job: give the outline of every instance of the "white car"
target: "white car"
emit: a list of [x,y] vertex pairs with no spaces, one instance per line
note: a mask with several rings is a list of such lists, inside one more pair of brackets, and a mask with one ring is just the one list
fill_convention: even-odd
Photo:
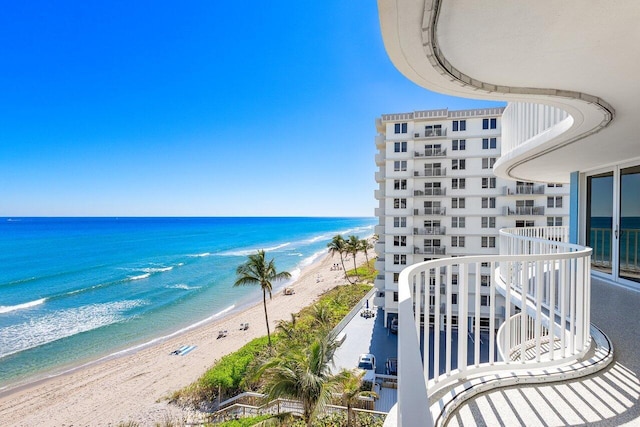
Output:
[[375,374],[376,366],[375,355],[366,353],[368,354],[360,354],[358,361],[358,368],[366,372],[363,377],[363,382],[370,382],[372,385],[375,381]]

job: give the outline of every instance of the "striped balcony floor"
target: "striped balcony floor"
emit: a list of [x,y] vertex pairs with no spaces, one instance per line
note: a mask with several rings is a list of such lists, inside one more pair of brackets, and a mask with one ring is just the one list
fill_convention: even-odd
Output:
[[453,413],[447,425],[452,427],[457,426],[553,426],[579,425],[612,426],[626,425],[631,426],[640,425],[640,293],[605,283],[594,278],[592,282],[592,322],[603,330],[611,340],[615,349],[615,361],[605,369],[588,377],[551,384],[512,386],[482,393],[465,402]]

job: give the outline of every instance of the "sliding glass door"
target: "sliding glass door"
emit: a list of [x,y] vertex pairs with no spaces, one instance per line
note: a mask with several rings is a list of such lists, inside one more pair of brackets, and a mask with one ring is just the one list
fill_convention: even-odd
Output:
[[612,170],[586,176],[586,231],[585,236],[586,244],[593,249],[591,262],[592,270],[597,274],[603,274],[616,281],[631,283],[635,281],[640,287],[640,166],[618,167]]
[[620,226],[618,250],[619,254],[618,277],[625,279],[640,282],[640,247],[639,243],[640,231],[640,165],[635,167],[625,168],[620,170]]
[[604,272],[611,275],[613,266],[613,245],[615,240],[613,214],[614,203],[613,172],[609,172],[587,177],[587,240],[586,244],[591,247],[593,251],[591,260],[592,270]]

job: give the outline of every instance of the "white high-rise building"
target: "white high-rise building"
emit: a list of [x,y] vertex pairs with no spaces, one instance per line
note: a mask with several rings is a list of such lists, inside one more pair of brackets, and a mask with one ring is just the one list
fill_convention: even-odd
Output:
[[[568,224],[568,186],[513,181],[495,177],[492,166],[500,155],[501,145],[501,117],[505,108],[472,109],[452,112],[446,109],[382,115],[376,122],[378,134],[376,138],[378,171],[376,177],[379,187],[375,194],[380,204],[375,214],[380,219],[375,231],[379,238],[375,251],[379,254],[376,266],[379,272],[375,285],[385,293],[385,322],[398,314],[398,280],[400,272],[407,266],[419,262],[448,257],[499,254],[499,230],[503,228],[545,226],[560,226]],[[480,324],[483,329],[489,328],[489,318],[483,315],[491,304],[488,285],[490,275],[489,264],[481,265],[480,278],[481,288],[480,301],[481,313]],[[453,272],[452,317],[453,325],[457,325],[457,274]],[[498,305],[497,328],[504,319],[504,299],[499,294],[493,303]],[[431,296],[430,313],[432,317],[438,312],[433,305],[435,296]],[[471,309],[468,323],[472,325],[475,312]],[[443,318],[442,327],[447,323]]]

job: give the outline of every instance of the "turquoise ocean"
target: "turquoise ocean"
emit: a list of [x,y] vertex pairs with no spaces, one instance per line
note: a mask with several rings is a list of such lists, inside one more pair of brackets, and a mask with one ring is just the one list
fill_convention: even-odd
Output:
[[261,290],[250,287],[233,287],[236,267],[258,249],[266,249],[268,258],[274,258],[278,269],[291,272],[294,281],[302,269],[327,254],[326,245],[334,235],[366,237],[373,234],[374,218],[219,218],[0,218],[0,390],[28,379],[44,376],[123,351],[130,351],[212,319],[218,318],[261,299]]

